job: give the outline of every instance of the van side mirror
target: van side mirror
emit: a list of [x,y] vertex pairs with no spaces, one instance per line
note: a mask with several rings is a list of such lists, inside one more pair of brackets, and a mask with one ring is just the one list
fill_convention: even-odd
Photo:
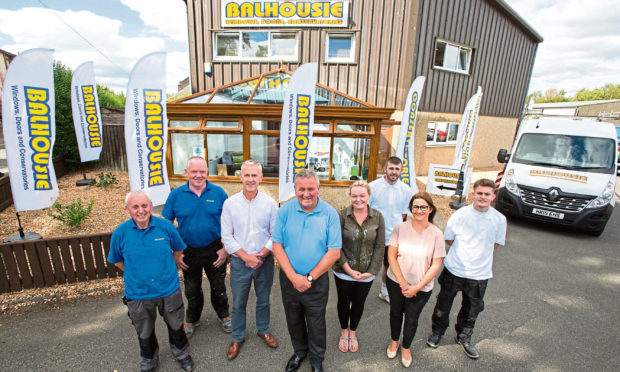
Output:
[[500,149],[497,155],[497,159],[499,163],[507,163],[510,157],[510,154],[508,154],[506,149]]

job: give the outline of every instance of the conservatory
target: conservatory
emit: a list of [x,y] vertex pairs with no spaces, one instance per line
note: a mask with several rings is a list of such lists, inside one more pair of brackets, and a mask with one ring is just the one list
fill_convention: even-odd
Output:
[[[280,124],[283,100],[292,73],[283,67],[257,76],[194,94],[167,104],[167,113],[169,121],[167,159],[169,179],[174,180],[185,179],[184,169],[190,156],[202,156],[207,160],[210,180],[223,181],[238,181],[242,162],[251,158],[258,161],[263,165],[264,183],[277,183],[279,172]],[[345,185],[359,179],[370,180],[376,178],[379,149],[389,146],[381,134],[381,123],[389,119],[394,110],[376,107],[318,83],[315,90],[316,101],[313,136],[310,143],[307,166],[316,170],[323,184]]]

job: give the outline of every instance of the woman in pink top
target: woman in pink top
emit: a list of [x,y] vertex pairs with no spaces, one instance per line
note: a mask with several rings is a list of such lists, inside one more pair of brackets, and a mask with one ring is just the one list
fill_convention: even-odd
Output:
[[443,258],[446,254],[443,234],[439,228],[432,224],[436,209],[429,194],[421,192],[414,195],[408,205],[414,219],[398,224],[392,232],[389,242],[388,253],[389,269],[387,275],[387,286],[390,299],[390,316],[391,342],[387,349],[387,355],[389,359],[396,358],[404,315],[403,337],[401,348],[401,361],[404,367],[409,367],[412,362],[410,347],[416,332],[419,316],[423,308],[430,297],[433,286],[433,279],[440,269]]

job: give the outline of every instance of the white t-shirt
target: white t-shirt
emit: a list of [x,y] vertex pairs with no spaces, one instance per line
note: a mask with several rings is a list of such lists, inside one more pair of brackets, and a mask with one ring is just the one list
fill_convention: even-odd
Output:
[[[431,223],[428,226],[422,233],[417,233],[409,220],[398,224],[394,229],[388,245],[398,248],[397,261],[404,278],[409,284],[414,285],[418,284],[422,279],[430,267],[433,258],[440,258],[446,256],[445,243],[441,230]],[[434,280],[431,280],[426,286],[421,289],[424,292],[430,292],[433,288]],[[387,275],[392,281],[398,282],[390,266],[387,271]]]
[[479,212],[470,205],[456,211],[449,219],[444,232],[444,240],[454,240],[444,261],[444,266],[455,276],[469,279],[482,280],[492,278],[492,271],[494,244],[504,245],[507,225],[506,218],[492,207],[486,212]]
[[392,231],[396,225],[403,222],[402,215],[409,213],[408,206],[413,193],[412,189],[406,184],[399,180],[392,186],[385,180],[385,176],[371,182],[369,185],[372,191],[369,202],[369,206],[380,211],[384,219],[385,225],[385,241],[388,242]]

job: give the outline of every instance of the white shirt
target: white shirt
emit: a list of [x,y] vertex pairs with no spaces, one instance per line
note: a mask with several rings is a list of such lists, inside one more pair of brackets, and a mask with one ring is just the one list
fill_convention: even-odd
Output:
[[385,180],[385,176],[371,182],[369,185],[372,191],[369,203],[371,207],[380,211],[384,219],[385,225],[385,242],[389,242],[391,233],[395,226],[403,222],[402,215],[409,214],[408,206],[413,193],[411,188],[399,179],[393,186]]
[[444,240],[454,240],[444,261],[444,266],[455,276],[469,279],[482,280],[492,278],[492,269],[494,248],[495,244],[505,245],[506,226],[506,218],[491,206],[487,212],[479,212],[470,205],[456,211],[448,220],[444,235]]
[[268,196],[260,192],[251,200],[247,200],[242,191],[228,198],[224,203],[221,218],[221,235],[222,241],[227,252],[232,255],[241,248],[248,254],[257,254],[264,248],[272,251],[272,242],[271,237],[275,223],[278,208],[276,202]]

